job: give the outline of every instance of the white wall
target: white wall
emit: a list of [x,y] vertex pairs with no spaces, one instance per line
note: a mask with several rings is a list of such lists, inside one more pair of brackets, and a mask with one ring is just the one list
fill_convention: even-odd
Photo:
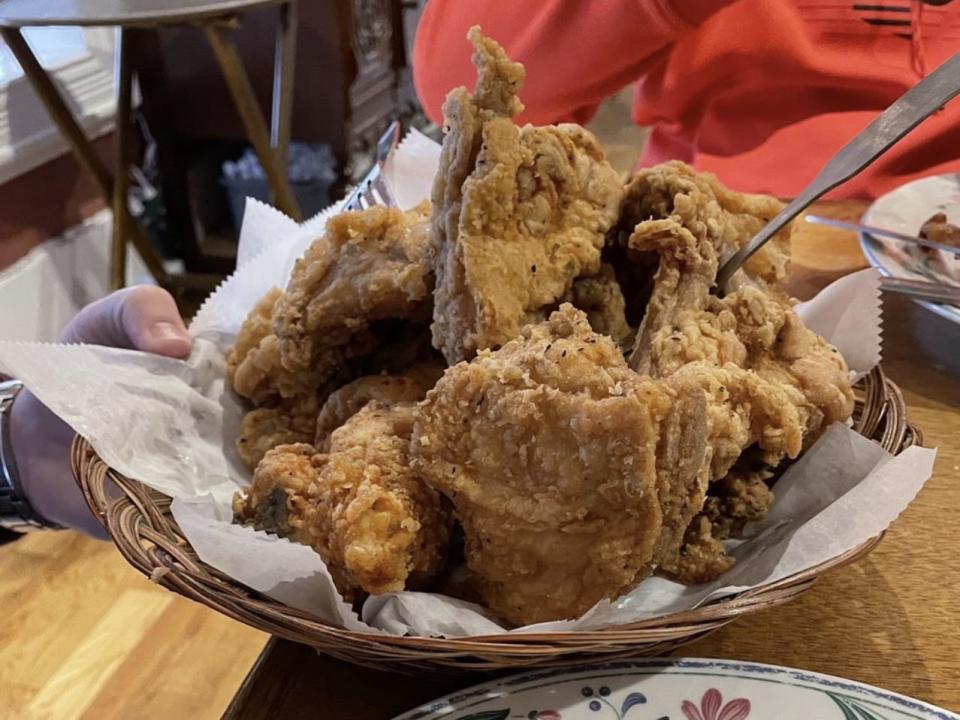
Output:
[[[82,306],[106,294],[109,281],[109,248],[112,221],[109,210],[102,210],[80,225],[70,229],[62,236],[45,242],[0,275],[0,339],[50,341],[55,339],[60,330]],[[145,281],[149,276],[138,255],[132,249],[128,251],[127,276],[128,285]]]

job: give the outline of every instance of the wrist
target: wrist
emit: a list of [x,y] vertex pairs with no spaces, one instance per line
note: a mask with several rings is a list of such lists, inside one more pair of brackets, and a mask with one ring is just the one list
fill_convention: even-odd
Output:
[[0,524],[9,529],[21,532],[53,525],[37,514],[27,497],[23,487],[14,449],[12,426],[12,412],[13,406],[22,389],[22,384],[14,380],[8,380],[0,383]]
[[50,413],[24,388],[13,402],[5,417],[8,435],[7,451],[12,461],[12,470],[16,475],[15,481],[17,492],[26,506],[26,512],[38,527],[61,528],[63,524],[55,498],[45,485],[44,469],[50,467],[52,458],[46,455],[54,446],[45,435],[41,410]]

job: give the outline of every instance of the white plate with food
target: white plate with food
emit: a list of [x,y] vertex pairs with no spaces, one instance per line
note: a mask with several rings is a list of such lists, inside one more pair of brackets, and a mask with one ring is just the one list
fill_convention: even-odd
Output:
[[[920,179],[903,185],[877,199],[863,215],[863,224],[928,239],[944,244],[960,247],[960,174],[946,174]],[[860,233],[861,246],[868,261],[888,277],[930,281],[960,287],[960,254],[920,246],[894,239]],[[918,304],[951,321],[960,323],[960,307],[917,300]]]
[[402,715],[394,720],[601,720],[892,720],[958,720],[959,715],[886,690],[822,674],[764,664],[708,659],[651,659],[611,663],[587,669],[538,671],[492,681],[442,698]]

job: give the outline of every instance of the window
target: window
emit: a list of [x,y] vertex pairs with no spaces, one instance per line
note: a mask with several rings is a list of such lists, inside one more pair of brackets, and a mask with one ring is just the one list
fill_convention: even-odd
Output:
[[[112,128],[115,108],[114,51],[115,47],[114,30],[106,28],[45,27],[24,29],[24,36],[41,63],[54,79],[78,121],[89,137],[101,136]],[[59,132],[27,80],[9,48],[0,39],[0,183],[5,182],[69,150],[69,145]]]

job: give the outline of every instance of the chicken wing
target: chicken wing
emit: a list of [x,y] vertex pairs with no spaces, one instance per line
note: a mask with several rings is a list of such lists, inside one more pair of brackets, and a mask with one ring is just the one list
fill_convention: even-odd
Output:
[[[660,383],[640,378],[627,367],[622,354],[610,338],[593,333],[585,316],[566,303],[545,322],[523,328],[520,336],[497,351],[481,351],[473,361],[450,367],[420,406],[412,438],[414,464],[429,484],[449,497],[465,533],[465,556],[485,604],[507,620],[519,624],[577,616],[603,598],[614,598],[644,578],[654,567],[664,519],[657,490],[657,451],[661,427],[675,403],[673,393]],[[693,458],[692,467],[699,471],[700,458]]]
[[471,357],[479,349],[498,347],[516,336],[525,324],[542,321],[579,275],[597,273],[605,235],[616,220],[624,186],[593,136],[578,125],[517,128],[511,118],[523,108],[517,96],[524,77],[523,67],[509,60],[501,47],[474,28],[469,33],[479,78],[472,96],[464,87],[452,91],[443,106],[447,131],[433,191],[432,240],[437,256],[437,279],[432,328],[434,344],[451,364]]
[[451,525],[450,511],[441,496],[425,484],[410,467],[408,452],[415,405],[410,403],[387,404],[371,401],[331,434],[328,453],[317,453],[311,445],[283,445],[268,452],[256,470],[251,488],[235,498],[234,509],[236,520],[286,535],[296,541],[311,545],[325,561],[343,596],[356,600],[365,593],[377,594],[419,587],[435,576],[443,566]]

